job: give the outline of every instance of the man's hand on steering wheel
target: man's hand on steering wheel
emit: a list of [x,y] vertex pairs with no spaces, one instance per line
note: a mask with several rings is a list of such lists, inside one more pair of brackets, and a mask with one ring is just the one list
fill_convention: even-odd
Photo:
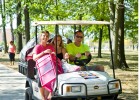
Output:
[[[74,63],[77,65],[84,66],[88,63],[89,63],[92,57],[90,53],[90,52],[87,51],[87,52],[79,54],[76,54],[76,59],[75,57]],[[85,59],[79,59],[82,55],[87,56],[87,58]]]
[[88,51],[87,52],[86,50],[85,55],[87,58],[90,54],[90,52]]
[[81,53],[77,53],[75,57],[78,58],[79,58],[83,55]]

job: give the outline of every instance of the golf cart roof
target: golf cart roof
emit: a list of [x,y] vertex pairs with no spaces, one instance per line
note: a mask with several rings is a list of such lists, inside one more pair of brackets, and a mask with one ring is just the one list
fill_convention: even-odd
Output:
[[95,25],[93,24],[98,25],[109,25],[110,23],[111,22],[103,21],[93,21],[79,20],[71,20],[67,21],[37,21],[33,22],[33,26],[44,25]]

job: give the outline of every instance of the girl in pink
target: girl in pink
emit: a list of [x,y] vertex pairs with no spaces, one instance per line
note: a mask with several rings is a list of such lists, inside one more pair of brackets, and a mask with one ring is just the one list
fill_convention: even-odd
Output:
[[14,65],[15,58],[16,46],[15,46],[13,41],[10,41],[9,47],[8,50],[10,62],[11,65]]
[[[47,44],[47,42],[49,39],[49,32],[47,31],[43,31],[41,34],[40,39],[40,43],[35,46],[33,50],[33,60],[35,61],[41,57],[48,53],[52,54],[50,53],[52,53],[56,54],[55,53],[54,47],[50,44]],[[41,97],[42,95],[42,100],[47,100],[45,99],[49,100],[47,99],[49,95],[52,95],[48,92],[50,91],[48,91],[44,88],[41,86],[40,79],[38,80],[39,82],[38,81],[39,84],[38,85],[40,89]]]

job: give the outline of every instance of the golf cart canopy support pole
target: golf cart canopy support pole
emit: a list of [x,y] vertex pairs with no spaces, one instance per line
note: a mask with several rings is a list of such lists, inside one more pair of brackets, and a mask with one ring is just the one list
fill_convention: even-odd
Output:
[[111,63],[113,70],[113,76],[115,80],[115,75],[114,62],[113,57],[112,44],[110,31],[110,25],[106,25],[108,26],[109,36],[109,40],[110,48],[111,52],[110,50],[111,54]]
[[[56,68],[55,66],[56,74],[56,87],[55,87],[53,95],[55,95],[56,90],[57,92],[58,82],[58,59],[60,59],[56,56]],[[57,36],[57,34],[58,34],[56,30],[57,30],[58,25],[55,25],[55,36]],[[56,50],[56,54],[57,54],[57,38],[53,41],[56,43],[56,48],[55,46]]]
[[35,40],[37,46],[37,26],[35,26]]

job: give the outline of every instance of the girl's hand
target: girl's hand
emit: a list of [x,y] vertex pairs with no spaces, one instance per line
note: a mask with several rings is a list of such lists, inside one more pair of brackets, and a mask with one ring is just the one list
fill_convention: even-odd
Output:
[[65,58],[66,60],[69,59],[69,54],[67,53],[65,53]]
[[45,55],[46,53],[50,53],[53,52],[49,49],[48,49],[44,51]]

